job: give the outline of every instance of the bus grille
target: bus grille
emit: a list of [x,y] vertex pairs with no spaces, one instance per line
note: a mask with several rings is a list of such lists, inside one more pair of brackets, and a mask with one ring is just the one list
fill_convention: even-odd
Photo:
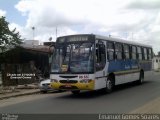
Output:
[[77,83],[79,81],[75,80],[60,80],[60,83]]
[[71,90],[75,90],[79,89],[75,86],[68,87],[64,86],[61,86],[58,88],[63,89],[68,90],[66,89]]

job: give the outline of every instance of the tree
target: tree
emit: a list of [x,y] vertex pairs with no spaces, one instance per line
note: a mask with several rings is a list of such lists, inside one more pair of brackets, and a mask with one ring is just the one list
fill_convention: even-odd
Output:
[[4,19],[6,18],[2,16],[1,18],[0,16],[0,51],[4,52],[6,50],[10,48],[18,45],[22,43],[22,39],[20,38],[21,36],[20,37],[19,32],[16,32],[16,28],[13,30],[12,31],[10,30],[8,24],[9,26],[9,22],[8,22]]

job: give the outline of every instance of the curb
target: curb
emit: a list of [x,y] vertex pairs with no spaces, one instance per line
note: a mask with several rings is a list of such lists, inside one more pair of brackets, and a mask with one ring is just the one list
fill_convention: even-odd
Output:
[[33,92],[23,93],[12,95],[1,97],[0,96],[0,100],[7,99],[12,97],[16,97],[21,96],[30,95],[40,93],[40,91],[35,91]]

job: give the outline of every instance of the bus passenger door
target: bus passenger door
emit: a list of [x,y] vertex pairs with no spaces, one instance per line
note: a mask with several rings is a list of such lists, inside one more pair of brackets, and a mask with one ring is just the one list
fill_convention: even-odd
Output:
[[95,62],[95,68],[96,70],[95,75],[96,81],[95,79],[96,84],[95,85],[95,89],[97,89],[104,88],[106,85],[106,77],[105,77],[107,73],[106,70],[106,41],[98,40],[96,40],[96,47]]

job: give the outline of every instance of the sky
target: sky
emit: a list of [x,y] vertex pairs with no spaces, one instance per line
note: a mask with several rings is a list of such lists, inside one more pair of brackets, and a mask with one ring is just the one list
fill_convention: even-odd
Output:
[[[19,31],[23,39],[28,40],[34,39],[36,40],[40,40],[40,42],[48,41],[52,36],[52,40],[55,41],[57,36],[76,34],[87,34],[89,33],[102,35],[107,36],[111,35],[112,37],[121,38],[131,41],[148,44],[153,46],[153,49],[156,54],[160,49],[160,0],[0,0],[0,16],[5,16],[9,23],[9,27],[12,31],[15,27],[17,31]],[[33,30],[33,26],[35,29]]]

